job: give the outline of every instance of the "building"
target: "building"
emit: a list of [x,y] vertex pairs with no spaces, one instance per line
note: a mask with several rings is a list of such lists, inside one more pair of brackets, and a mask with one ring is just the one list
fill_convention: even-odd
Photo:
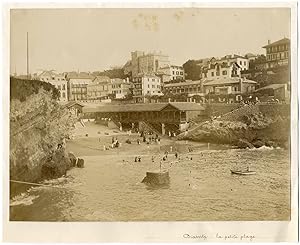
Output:
[[280,66],[285,66],[289,65],[290,61],[290,39],[286,38],[282,39],[272,43],[268,39],[268,45],[262,47],[266,49],[266,56],[267,60],[266,64],[266,68],[274,68]]
[[140,74],[153,73],[154,73],[158,72],[160,68],[170,66],[169,56],[165,55],[160,52],[156,52],[145,54],[145,52],[141,51],[135,51],[131,53],[131,61],[127,62],[124,67],[124,71],[126,75],[131,73],[132,77],[135,77]]
[[87,95],[87,86],[92,82],[93,78],[94,77],[88,74],[66,74],[66,77],[68,81],[69,96],[69,100],[72,101],[86,101],[88,100]]
[[132,95],[133,84],[128,81],[130,80],[120,79],[119,78],[111,79],[106,76],[96,76],[92,82],[87,86],[87,97],[89,101],[111,101],[111,99],[122,99],[129,95]]
[[164,90],[166,93],[179,94],[186,94],[189,96],[198,95],[203,96],[203,85],[202,81],[198,80],[199,81],[190,81],[174,83],[167,84],[164,86]]
[[120,125],[123,129],[125,128],[132,129],[132,125],[137,125],[139,131],[152,131],[153,133],[168,134],[169,131],[179,133],[187,129],[192,120],[197,117],[206,117],[206,112],[204,107],[196,103],[184,102],[173,102],[169,103],[153,103],[143,104],[109,105],[93,107],[83,107],[83,113],[89,118],[95,118],[96,122],[104,118],[108,119],[116,125]]
[[172,65],[170,66],[163,67],[158,70],[157,75],[161,75],[162,81],[163,84],[171,81],[178,80],[183,80],[185,79],[185,75],[184,68],[181,66]]
[[272,84],[258,89],[256,90],[255,91],[257,95],[263,95],[272,96],[275,98],[273,99],[277,99],[280,101],[290,102],[290,91],[288,91],[287,86],[287,84]]
[[44,71],[40,74],[38,75],[33,79],[37,79],[41,81],[48,82],[55,86],[58,90],[60,93],[60,101],[68,101],[68,86],[67,81],[64,76],[63,74],[59,74],[55,73],[52,71]]
[[162,95],[161,90],[161,78],[153,74],[143,74],[135,76],[132,81],[134,85],[133,92],[133,97],[135,98],[136,102],[144,102],[145,100],[145,96]]
[[203,82],[203,90],[204,94],[206,94],[209,100],[209,101],[218,102],[227,102],[231,103],[240,101],[243,97],[243,94],[247,94],[252,93],[255,91],[255,87],[257,83],[257,82],[251,80],[247,80],[246,78],[233,77],[229,78],[230,77],[226,78],[212,79],[210,80],[208,79]]
[[87,85],[87,99],[90,101],[101,101],[110,99],[110,97],[112,94],[112,86],[110,78],[106,76],[96,76],[92,81],[92,82]]
[[234,63],[224,61],[222,62],[217,62],[216,60],[212,60],[207,66],[202,67],[201,72],[201,78],[204,79],[215,79],[221,78],[240,77],[241,73],[241,68],[238,64],[234,62]]
[[112,94],[114,95],[115,99],[121,99],[126,98],[126,96],[132,95],[133,89],[133,85],[130,81],[129,83],[129,79],[121,79],[117,78],[115,79],[111,79],[111,86]]
[[81,104],[75,101],[71,101],[63,104],[61,105],[66,108],[71,114],[76,116],[79,117],[82,113],[82,112],[84,105]]
[[227,55],[223,57],[217,62],[222,63],[226,62],[228,65],[235,64],[233,63],[238,64],[241,70],[241,71],[248,70],[249,68],[249,60],[245,57],[238,55],[235,54],[231,55]]

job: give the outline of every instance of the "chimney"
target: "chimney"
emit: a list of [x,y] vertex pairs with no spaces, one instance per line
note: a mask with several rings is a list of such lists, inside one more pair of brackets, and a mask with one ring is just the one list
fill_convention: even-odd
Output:
[[268,45],[271,44],[271,40],[269,38],[268,41]]

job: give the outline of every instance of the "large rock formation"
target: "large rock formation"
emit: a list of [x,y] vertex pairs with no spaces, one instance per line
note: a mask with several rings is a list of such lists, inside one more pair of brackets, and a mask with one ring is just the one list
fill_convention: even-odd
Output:
[[[65,139],[68,138],[76,119],[64,108],[59,105],[53,95],[55,92],[54,86],[52,89],[46,89],[41,86],[38,90],[35,83],[42,84],[38,81],[27,81],[21,80],[22,89],[18,83],[18,89],[29,90],[34,86],[35,92],[27,93],[25,97],[21,97],[16,93],[11,95],[10,110],[10,176],[11,180],[18,180],[32,182],[36,182],[43,179],[56,178],[63,175],[71,166],[70,158],[65,151]],[[11,82],[11,90],[17,88]]]
[[242,148],[249,148],[267,146],[278,147],[278,146],[286,148],[289,147],[290,119],[279,117],[281,116],[274,117],[263,114],[252,106],[251,110],[244,110],[248,108],[243,108],[232,113],[226,115],[215,120],[206,121],[197,127],[181,136],[180,139],[187,139],[197,141],[221,144],[230,144]]

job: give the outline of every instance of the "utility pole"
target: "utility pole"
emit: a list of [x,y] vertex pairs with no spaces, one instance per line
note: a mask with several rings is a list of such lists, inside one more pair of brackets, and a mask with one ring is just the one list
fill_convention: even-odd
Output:
[[29,79],[29,50],[28,35],[28,31],[27,34],[27,56],[26,61],[27,75],[27,79]]

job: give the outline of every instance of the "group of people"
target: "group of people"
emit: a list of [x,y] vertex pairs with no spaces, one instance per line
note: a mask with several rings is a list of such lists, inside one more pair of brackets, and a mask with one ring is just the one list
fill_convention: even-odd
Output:
[[[157,133],[156,135],[155,133],[155,135],[151,132],[148,133],[149,137],[146,137],[146,134],[143,132],[141,132],[140,137],[144,138],[143,139],[143,142],[147,144],[151,144],[149,143],[154,142],[160,144],[160,138]],[[138,144],[140,144],[140,142],[138,139]]]

